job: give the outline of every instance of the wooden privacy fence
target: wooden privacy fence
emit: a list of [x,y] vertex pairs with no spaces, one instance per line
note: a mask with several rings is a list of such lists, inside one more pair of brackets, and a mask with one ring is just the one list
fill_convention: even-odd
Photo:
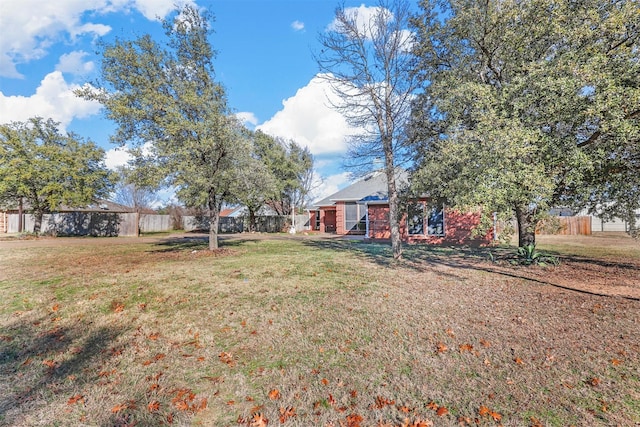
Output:
[[[252,231],[270,233],[287,232],[291,226],[292,220],[290,216],[256,216],[253,230],[251,230],[248,217],[243,216],[239,217],[221,217],[219,223],[219,233],[238,233]],[[184,231],[209,230],[209,221],[207,217],[203,216],[183,216],[182,221]],[[309,215],[295,215],[295,227],[297,232],[301,232],[309,230]]]
[[[124,236],[137,236],[137,213],[85,212],[66,212],[62,213],[43,214],[40,232],[42,234],[68,236],[99,236],[103,237]],[[7,233],[19,233],[19,214],[8,214]],[[35,226],[35,217],[30,214],[23,214],[23,232],[34,232]]]
[[558,217],[552,217],[546,221],[536,230],[536,234],[568,235],[592,235],[592,230],[591,225],[592,221],[590,216],[560,216]]
[[[61,213],[45,214],[42,221],[40,234],[67,236],[138,236],[138,229],[141,233],[162,232],[173,230],[171,215],[103,212],[65,212]],[[257,216],[253,231],[269,233],[287,232],[291,225],[291,216]],[[250,231],[248,217],[221,217],[219,225],[219,233],[238,233]],[[208,218],[201,216],[182,216],[182,224],[184,231],[204,231],[209,229],[209,223]],[[7,214],[0,211],[0,232],[19,233],[19,214]],[[301,232],[309,229],[309,215],[296,215],[296,232]],[[23,214],[23,232],[34,232],[35,221],[32,214]]]

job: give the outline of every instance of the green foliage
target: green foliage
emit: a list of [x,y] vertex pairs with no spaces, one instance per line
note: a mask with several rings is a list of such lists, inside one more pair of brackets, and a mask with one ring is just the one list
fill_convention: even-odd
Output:
[[528,266],[534,264],[542,266],[546,266],[548,263],[554,265],[558,265],[559,261],[557,257],[549,256],[544,254],[537,250],[535,244],[528,244],[528,245],[517,248],[517,257],[514,263],[516,264]]
[[76,92],[80,97],[99,101],[104,105],[107,117],[115,121],[118,126],[112,142],[134,145],[135,166],[145,186],[168,185],[177,189],[177,195],[187,206],[203,208],[210,218],[210,248],[217,248],[217,226],[220,208],[225,200],[233,199],[234,184],[252,152],[245,130],[229,111],[224,89],[215,79],[213,63],[216,54],[209,41],[211,16],[187,4],[163,23],[167,39],[162,44],[145,35],[133,41],[118,39],[112,44],[103,44],[102,78],[96,87],[86,87]]
[[275,138],[258,130],[253,136],[255,157],[263,163],[272,179],[272,185],[269,191],[264,192],[266,201],[281,215],[290,215],[292,205],[298,208],[303,208],[307,197],[311,189],[313,175],[313,157],[307,147],[303,148],[293,140],[287,141],[280,138]]
[[83,140],[77,135],[71,133],[63,134],[58,130],[59,124],[50,119],[33,118],[26,122],[16,122],[0,126],[0,203],[16,208],[20,200],[27,201],[28,209],[33,212],[36,218],[36,233],[38,233],[42,214],[58,209],[61,205],[80,206],[91,203],[93,199],[106,196],[112,185],[114,178],[104,165],[104,151],[92,142]]
[[413,22],[417,37],[415,48],[417,72],[424,81],[425,92],[416,102],[413,114],[412,138],[416,141],[418,167],[413,179],[427,192],[445,199],[458,208],[481,207],[487,212],[497,211],[507,215],[515,213],[519,224],[521,246],[535,242],[535,226],[548,209],[555,204],[604,209],[610,213],[628,218],[633,210],[640,207],[640,189],[637,183],[640,131],[640,64],[637,59],[640,34],[640,16],[634,1],[604,3],[594,0],[579,2],[540,0],[530,2],[458,0],[432,2],[427,0],[420,2],[422,12]]

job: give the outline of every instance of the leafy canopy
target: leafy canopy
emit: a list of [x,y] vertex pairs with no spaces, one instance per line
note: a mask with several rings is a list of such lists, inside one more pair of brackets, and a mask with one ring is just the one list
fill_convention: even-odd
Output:
[[121,144],[129,143],[134,146],[135,166],[141,171],[139,175],[148,187],[160,183],[176,187],[178,198],[188,206],[204,208],[210,219],[210,248],[216,248],[219,212],[223,202],[231,197],[237,173],[246,162],[245,157],[251,153],[251,148],[242,126],[230,115],[224,89],[216,80],[213,63],[216,54],[209,41],[212,17],[187,4],[163,24],[167,39],[162,45],[146,35],[132,41],[117,39],[114,43],[103,45],[102,79],[95,85],[98,89],[87,87],[77,93],[83,98],[99,100],[105,107],[107,117],[115,121],[118,127],[112,141]]
[[509,218],[514,212],[519,223],[520,247],[535,242],[535,226],[552,205],[568,205],[603,210],[634,221],[633,210],[640,207],[640,196],[637,177],[640,170],[640,65],[638,59],[640,20],[635,1],[603,2],[592,0],[572,2],[563,0],[505,1],[454,0],[433,2],[421,1],[422,12],[413,22],[417,37],[414,51],[418,64],[416,71],[424,83],[425,92],[414,106],[412,136],[417,142],[418,166],[413,178],[424,190],[444,198],[457,207],[481,207],[486,214],[496,211]]
[[[30,208],[40,221],[44,213],[56,210],[62,205],[73,206],[82,206],[90,203],[96,198],[103,197],[107,195],[112,186],[113,177],[104,164],[104,151],[91,141],[86,141],[72,133],[62,134],[58,128],[59,124],[50,119],[33,118],[28,121],[0,125],[0,203],[14,207],[22,200],[27,201]],[[36,229],[40,223],[36,220]]]

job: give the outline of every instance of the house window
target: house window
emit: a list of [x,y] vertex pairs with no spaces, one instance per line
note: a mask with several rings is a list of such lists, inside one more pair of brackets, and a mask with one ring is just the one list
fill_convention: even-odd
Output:
[[445,235],[444,226],[444,208],[439,208],[429,209],[424,202],[416,202],[408,205],[407,218],[407,231],[409,235],[425,235],[443,236]]
[[358,204],[354,202],[345,203],[345,229],[347,233],[364,233],[366,229],[366,206]]
[[321,211],[320,210],[316,210],[315,219],[315,230],[319,230],[320,228],[320,215]]
[[424,227],[425,207],[423,203],[413,203],[408,205],[408,214],[407,218],[408,234],[411,235],[417,235],[424,234]]
[[428,235],[445,236],[444,225],[444,208],[434,208],[429,212],[428,221]]

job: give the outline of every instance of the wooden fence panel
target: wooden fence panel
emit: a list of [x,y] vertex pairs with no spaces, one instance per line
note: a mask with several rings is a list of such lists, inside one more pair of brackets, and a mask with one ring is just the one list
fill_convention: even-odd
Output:
[[562,235],[591,235],[591,217],[587,216],[583,216],[577,217],[572,216],[570,217],[558,217],[560,224],[560,228],[557,234]]
[[140,233],[161,232],[168,231],[172,230],[171,217],[170,215],[146,214],[140,214]]

